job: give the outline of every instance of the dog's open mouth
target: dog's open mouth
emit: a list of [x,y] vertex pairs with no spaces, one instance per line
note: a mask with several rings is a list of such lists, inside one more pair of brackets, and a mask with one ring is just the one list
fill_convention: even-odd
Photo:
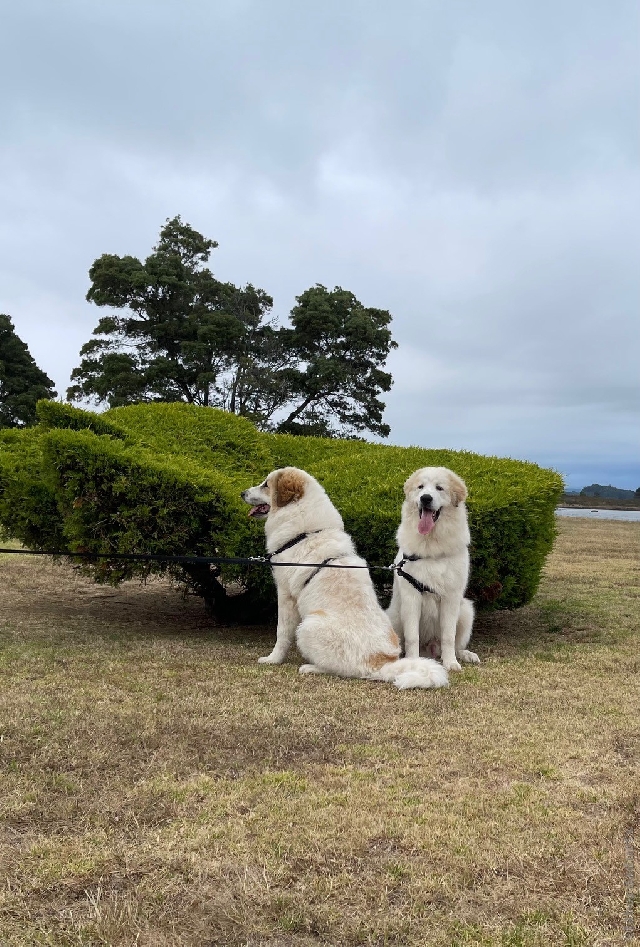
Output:
[[420,508],[419,512],[420,516],[418,526],[418,532],[422,535],[427,535],[432,531],[440,515],[440,509],[434,510]]
[[266,503],[261,503],[251,508],[248,514],[249,517],[261,519],[266,518],[270,510],[270,504]]

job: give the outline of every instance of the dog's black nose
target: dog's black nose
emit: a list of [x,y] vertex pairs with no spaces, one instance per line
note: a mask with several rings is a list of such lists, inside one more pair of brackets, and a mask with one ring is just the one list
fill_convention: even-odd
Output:
[[433,500],[433,496],[429,494],[423,494],[420,498],[420,505],[427,507],[431,505]]

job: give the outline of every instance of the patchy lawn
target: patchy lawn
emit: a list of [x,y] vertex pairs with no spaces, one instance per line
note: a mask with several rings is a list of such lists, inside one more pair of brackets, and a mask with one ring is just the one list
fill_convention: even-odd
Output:
[[272,647],[273,628],[212,629],[195,599],[183,600],[163,582],[104,589],[49,561],[0,556],[0,945],[163,945],[285,947],[373,945],[538,947],[623,944],[634,908],[630,875],[631,829],[640,852],[639,712],[640,524],[564,519],[535,604],[518,612],[481,615],[473,642],[484,664],[461,672],[445,692],[398,692],[384,684],[297,675],[294,661],[280,668],[255,664]]

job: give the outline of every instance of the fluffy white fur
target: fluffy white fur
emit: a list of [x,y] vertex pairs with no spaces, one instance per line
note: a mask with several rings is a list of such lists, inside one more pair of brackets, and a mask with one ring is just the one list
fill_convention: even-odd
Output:
[[474,615],[472,602],[464,597],[469,575],[469,533],[465,503],[468,492],[464,483],[454,472],[442,467],[427,467],[416,471],[404,484],[405,497],[397,538],[399,549],[396,564],[404,556],[420,556],[419,561],[407,561],[402,569],[420,582],[434,590],[437,594],[422,593],[401,576],[395,574],[392,600],[387,614],[400,638],[406,657],[418,658],[421,644],[434,658],[440,655],[446,671],[460,670],[460,662],[480,664],[477,654],[466,649],[471,636]]
[[[258,659],[264,663],[283,663],[294,640],[306,662],[299,669],[301,673],[323,673],[346,677],[390,682],[400,689],[441,687],[448,683],[447,673],[437,661],[420,658],[400,658],[399,640],[388,617],[379,605],[368,569],[321,569],[306,586],[305,580],[315,571],[311,567],[295,566],[273,568],[278,598],[278,618],[276,643],[270,655]],[[367,566],[357,555],[352,540],[344,529],[342,518],[319,483],[303,470],[287,467],[270,473],[264,483],[243,492],[243,499],[254,507],[249,514],[265,520],[266,544],[271,553],[301,533],[310,533],[305,539],[278,555],[273,559],[295,563],[319,563],[330,557],[337,557],[338,564]]]

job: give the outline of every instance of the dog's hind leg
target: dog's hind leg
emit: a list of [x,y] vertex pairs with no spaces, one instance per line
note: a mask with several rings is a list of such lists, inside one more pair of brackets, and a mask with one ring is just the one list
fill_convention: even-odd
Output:
[[462,602],[456,628],[456,654],[459,660],[464,663],[479,664],[480,660],[477,654],[466,649],[471,636],[474,617],[474,611],[472,602],[468,599],[463,599]]
[[332,645],[327,645],[326,635],[331,626],[324,611],[319,609],[306,615],[296,630],[296,637],[298,650],[306,662],[299,668],[299,672],[305,674],[330,674],[341,673],[336,669],[334,649]]

